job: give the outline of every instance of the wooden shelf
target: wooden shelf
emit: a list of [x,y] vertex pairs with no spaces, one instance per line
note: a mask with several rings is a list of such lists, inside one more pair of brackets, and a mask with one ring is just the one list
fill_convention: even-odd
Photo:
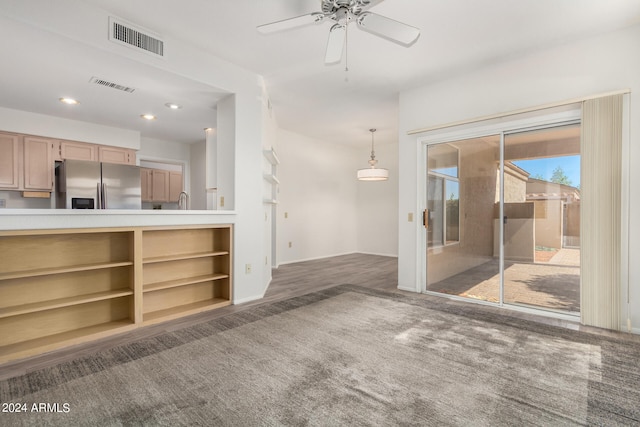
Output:
[[272,149],[270,150],[264,150],[263,153],[265,157],[271,164],[276,165],[280,163],[280,162],[274,150]]
[[52,300],[27,304],[11,307],[0,308],[0,319],[2,318],[32,313],[66,307],[93,302],[116,298],[133,295],[133,290],[129,289],[123,290],[96,293]]
[[124,261],[122,262],[110,262],[100,263],[53,268],[47,268],[12,272],[4,273],[0,273],[0,281],[5,280],[25,278],[61,274],[75,272],[95,270],[104,269],[127,266],[132,266],[134,262],[128,261]]
[[151,257],[143,259],[143,263],[146,264],[160,263],[162,262],[184,260],[210,257],[227,255],[230,253],[227,251],[216,251],[214,252],[206,252],[190,254],[182,254],[165,256],[155,257]]
[[0,231],[0,303],[4,305],[0,309],[0,364],[71,345],[86,342],[142,326],[232,304],[233,226],[226,224],[206,224],[204,225],[81,229]]
[[18,358],[30,356],[63,347],[80,343],[85,342],[89,339],[96,339],[133,329],[135,326],[132,321],[115,321],[82,328],[67,332],[47,336],[0,347],[0,363]]
[[144,314],[144,324],[155,323],[205,311],[231,305],[231,301],[220,298],[216,298],[208,300],[196,302],[147,313]]
[[193,284],[224,279],[230,276],[226,274],[213,274],[211,275],[204,275],[187,278],[182,279],[172,280],[144,285],[143,292],[151,292],[166,289],[190,285]]

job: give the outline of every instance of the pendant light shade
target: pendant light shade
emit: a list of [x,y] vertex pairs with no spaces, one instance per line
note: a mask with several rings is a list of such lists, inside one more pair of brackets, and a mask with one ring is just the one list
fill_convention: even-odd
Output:
[[374,133],[377,129],[370,129],[372,137],[371,157],[368,162],[370,166],[369,168],[359,169],[357,172],[357,179],[364,181],[380,181],[387,180],[389,176],[389,173],[387,169],[380,168],[376,168],[377,160],[375,159],[374,142]]

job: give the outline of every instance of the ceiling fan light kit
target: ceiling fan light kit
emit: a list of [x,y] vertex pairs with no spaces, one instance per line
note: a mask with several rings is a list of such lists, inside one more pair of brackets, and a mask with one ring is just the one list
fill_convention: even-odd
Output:
[[320,23],[327,20],[333,23],[330,29],[325,58],[325,64],[333,64],[341,61],[346,39],[347,27],[350,22],[355,21],[358,27],[370,33],[406,47],[411,46],[418,38],[420,34],[420,29],[368,11],[368,9],[382,2],[384,0],[321,0],[321,11],[257,26],[258,31],[264,34],[268,34],[307,25]]
[[388,179],[389,173],[387,169],[381,168],[375,168],[378,162],[375,158],[374,143],[374,133],[377,129],[370,129],[372,137],[371,156],[368,162],[370,166],[369,168],[359,169],[357,172],[357,179],[363,181],[383,181]]

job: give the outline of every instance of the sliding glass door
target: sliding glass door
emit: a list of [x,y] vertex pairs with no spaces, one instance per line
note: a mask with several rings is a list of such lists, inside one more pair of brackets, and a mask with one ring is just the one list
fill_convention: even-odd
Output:
[[504,303],[531,306],[544,309],[578,313],[580,307],[580,124],[505,134],[504,140],[504,177],[503,220],[504,246]]
[[493,302],[499,302],[500,281],[499,264],[493,243],[494,237],[493,227],[496,201],[498,201],[498,168],[500,135],[485,137],[427,146],[426,210],[424,214],[427,239],[427,291],[435,292]]
[[424,218],[426,233],[426,291],[500,304],[524,305],[530,307],[573,313],[580,311],[580,124],[570,124],[539,129],[504,133],[426,146],[426,200]]

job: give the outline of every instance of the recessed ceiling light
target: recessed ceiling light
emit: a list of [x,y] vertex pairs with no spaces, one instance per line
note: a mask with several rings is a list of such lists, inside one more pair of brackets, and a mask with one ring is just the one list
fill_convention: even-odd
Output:
[[147,120],[155,120],[156,118],[156,116],[152,114],[145,114],[141,115],[141,117]]
[[181,107],[183,106],[173,103],[166,103],[165,105],[167,108],[175,110],[183,108]]
[[69,105],[75,105],[79,104],[79,101],[75,100],[76,99],[65,97],[61,97],[63,98],[59,98],[59,101]]

